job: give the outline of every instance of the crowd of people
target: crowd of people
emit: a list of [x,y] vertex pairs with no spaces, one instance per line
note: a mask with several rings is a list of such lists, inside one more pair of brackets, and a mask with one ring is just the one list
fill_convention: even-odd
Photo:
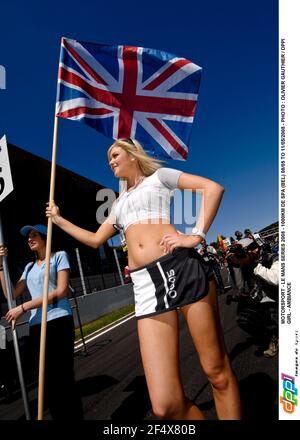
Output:
[[[278,236],[275,235],[267,239],[263,239],[257,234],[253,234],[250,229],[245,229],[244,234],[238,230],[235,233],[235,238],[230,237],[230,245],[221,247],[216,247],[207,244],[205,240],[201,243],[199,252],[211,266],[214,272],[219,294],[225,293],[225,288],[221,274],[221,270],[225,267],[230,274],[230,283],[229,288],[233,287],[237,294],[234,296],[228,295],[226,304],[230,304],[232,300],[248,302],[253,301],[260,305],[265,304],[263,307],[268,307],[268,313],[265,313],[264,318],[265,322],[261,324],[265,331],[268,343],[263,352],[265,357],[273,357],[277,355],[278,351],[278,296],[279,274],[278,247]],[[242,315],[245,316],[244,310]]]

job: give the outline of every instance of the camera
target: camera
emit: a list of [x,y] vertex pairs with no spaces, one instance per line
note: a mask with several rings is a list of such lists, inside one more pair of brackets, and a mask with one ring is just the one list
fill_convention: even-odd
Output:
[[242,245],[238,244],[232,244],[228,249],[230,254],[231,253],[234,254],[235,257],[238,258],[245,258],[246,256],[246,252]]
[[236,243],[238,244],[233,244],[228,248],[228,252],[226,258],[228,263],[232,266],[236,268],[247,266],[252,263],[250,256],[247,251],[247,248],[245,248],[240,244]]

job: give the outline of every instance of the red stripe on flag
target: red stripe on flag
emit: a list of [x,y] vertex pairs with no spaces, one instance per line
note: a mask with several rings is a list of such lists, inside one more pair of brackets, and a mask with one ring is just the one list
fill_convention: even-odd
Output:
[[120,103],[114,96],[114,94],[106,90],[102,90],[95,87],[88,83],[76,74],[68,71],[64,68],[60,66],[59,73],[59,78],[67,83],[71,88],[72,85],[76,86],[81,89],[89,95],[92,99],[96,100],[105,104],[119,108]]
[[58,113],[57,116],[64,118],[71,118],[75,116],[78,116],[82,114],[91,115],[105,115],[112,114],[114,113],[110,110],[106,109],[97,109],[83,106],[81,107],[76,107],[75,109],[71,109]]
[[185,160],[187,157],[187,152],[162,125],[158,120],[152,118],[148,118],[149,121],[171,145]]
[[67,42],[68,41],[64,40],[64,45],[65,47],[77,61],[81,68],[84,68],[93,78],[96,82],[103,85],[107,85],[106,81],[93,70],[80,56],[75,50],[75,49],[70,46]]
[[191,62],[188,60],[182,59],[172,64],[156,78],[146,86],[145,85],[144,90],[153,90],[165,81],[169,77],[178,70],[185,65],[189,64]]
[[137,88],[138,69],[137,56],[137,47],[127,46],[123,46],[123,51],[122,55],[124,67],[123,73],[124,73],[122,93],[122,105],[120,105],[119,123],[118,130],[118,138],[124,137],[125,138],[131,136],[131,132],[133,119],[133,113],[135,109],[134,103],[136,98]]

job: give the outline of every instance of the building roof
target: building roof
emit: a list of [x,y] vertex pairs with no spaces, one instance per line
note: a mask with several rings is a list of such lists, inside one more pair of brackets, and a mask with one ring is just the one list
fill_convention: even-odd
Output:
[[[5,241],[9,248],[9,261],[19,262],[28,261],[29,251],[24,244],[24,239],[19,232],[21,227],[27,224],[48,224],[45,215],[45,209],[49,196],[49,191],[51,164],[49,161],[35,155],[11,144],[7,144],[14,187],[14,191],[1,202],[1,216]],[[97,191],[106,187],[75,173],[63,167],[56,165],[55,201],[60,208],[61,212],[64,217],[86,229],[96,231],[99,226],[96,219],[96,212],[100,205],[96,198]],[[58,228],[54,226],[53,231],[53,241],[55,246],[68,251],[69,248],[82,247],[83,252],[87,252],[87,247],[80,244]]]

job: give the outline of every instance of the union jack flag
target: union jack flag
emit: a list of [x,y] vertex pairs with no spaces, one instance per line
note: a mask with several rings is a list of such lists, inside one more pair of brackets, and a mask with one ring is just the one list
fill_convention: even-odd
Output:
[[129,46],[96,44],[62,38],[58,80],[56,116],[81,121],[111,138],[134,138],[140,141],[149,154],[157,158],[187,160],[189,142],[197,101],[202,69],[192,62],[169,53],[153,49]]

